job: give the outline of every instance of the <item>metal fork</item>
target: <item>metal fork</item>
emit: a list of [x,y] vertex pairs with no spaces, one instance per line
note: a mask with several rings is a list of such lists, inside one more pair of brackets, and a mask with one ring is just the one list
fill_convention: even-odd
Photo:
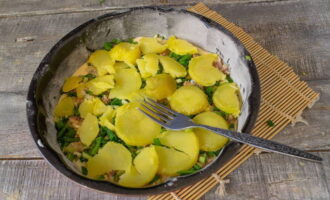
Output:
[[137,108],[148,117],[167,129],[174,130],[180,130],[190,128],[203,128],[209,130],[218,134],[226,137],[234,141],[250,145],[268,151],[282,154],[295,157],[313,161],[321,162],[322,158],[295,148],[288,146],[275,142],[261,138],[253,136],[249,134],[232,131],[228,130],[195,123],[188,117],[184,115],[174,111],[167,107],[150,99],[146,99],[141,105],[143,109]]

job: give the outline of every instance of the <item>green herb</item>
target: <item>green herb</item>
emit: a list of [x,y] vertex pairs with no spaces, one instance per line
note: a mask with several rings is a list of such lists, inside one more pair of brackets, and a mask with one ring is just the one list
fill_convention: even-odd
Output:
[[204,153],[202,154],[200,154],[198,161],[203,164],[206,162],[207,155]]
[[195,164],[193,167],[193,169],[198,170],[202,169],[202,168],[199,164]]
[[181,55],[175,54],[174,52],[170,52],[169,57],[173,58],[174,59],[178,62],[185,67],[188,67],[189,63],[189,62],[192,58],[193,56],[191,54]]
[[109,51],[116,45],[122,42],[126,42],[134,44],[137,44],[137,42],[135,42],[133,38],[130,38],[126,40],[117,39],[113,39],[109,42],[105,42],[103,46],[104,49],[108,51]]
[[143,80],[142,78],[142,83],[140,88],[142,89],[143,88],[146,86],[146,80]]
[[55,126],[58,131],[65,127],[67,123],[68,119],[69,118],[63,118],[59,120],[55,123]]
[[158,138],[154,138],[153,141],[153,145],[159,146],[163,146],[161,143],[160,139]]
[[64,135],[68,127],[68,126],[66,123],[57,133],[57,138],[62,138]]
[[97,137],[92,143],[90,147],[87,151],[88,154],[92,156],[96,155],[97,154],[99,149],[100,149],[102,140],[104,138],[100,137]]
[[198,171],[202,168],[200,165],[196,164],[190,169],[186,170],[178,171],[177,174],[182,175],[180,176],[185,175],[192,174]]
[[88,159],[82,156],[80,158],[81,163],[82,162],[87,162],[88,160]]
[[96,179],[99,180],[105,180],[105,176],[103,175],[98,176]]
[[76,107],[75,105],[73,112],[74,110],[74,116],[80,116],[79,107]]
[[119,106],[123,105],[122,102],[122,100],[117,98],[113,98],[112,100],[111,98],[110,105],[114,105]]
[[227,74],[226,79],[229,83],[233,83],[233,79],[228,75]]
[[250,56],[246,55],[245,58],[246,60],[251,61],[252,59]]
[[214,157],[218,156],[220,152],[222,149],[220,149],[216,151],[210,151],[206,152],[207,157]]
[[78,157],[72,153],[70,152],[66,152],[65,154],[68,159],[68,160],[73,161],[78,159]]
[[150,185],[158,181],[158,179],[159,181],[161,177],[160,176],[156,174],[152,180],[147,184]]
[[208,97],[209,103],[212,103],[212,98],[213,94],[216,89],[216,86],[207,86],[209,87],[205,87],[204,90]]
[[66,93],[67,95],[68,96],[73,97],[77,97],[77,93],[74,91],[70,91]]
[[179,78],[176,79],[177,87],[177,88],[183,86],[184,82],[188,80],[187,79],[183,77]]
[[130,38],[125,41],[126,42],[133,44],[138,44],[135,40],[134,42],[134,38]]
[[115,170],[113,174],[113,178],[115,182],[118,182],[120,180],[120,176],[124,174],[125,172],[125,170]]
[[156,74],[161,74],[163,70],[163,67],[161,63],[159,62],[158,68],[159,66],[159,68]]
[[86,176],[88,173],[88,171],[86,167],[82,166],[81,169],[82,174]]
[[269,120],[266,122],[269,127],[274,127],[275,125],[275,123],[271,120]]
[[67,137],[63,137],[62,140],[64,142],[70,142],[68,143],[77,142],[81,140],[78,138]]
[[235,128],[235,124],[231,123],[230,125],[229,123],[229,129],[234,129]]
[[213,111],[217,114],[223,117],[223,118],[227,118],[228,114],[216,108],[215,107]]
[[104,126],[101,126],[101,134],[104,136],[108,136],[109,140],[112,141],[116,142],[120,142],[120,140],[116,134],[115,133],[115,132]]
[[84,91],[87,93],[85,94],[94,95],[92,92],[93,91],[88,90]]
[[96,78],[96,75],[89,73],[83,76],[83,77],[88,79],[89,80]]

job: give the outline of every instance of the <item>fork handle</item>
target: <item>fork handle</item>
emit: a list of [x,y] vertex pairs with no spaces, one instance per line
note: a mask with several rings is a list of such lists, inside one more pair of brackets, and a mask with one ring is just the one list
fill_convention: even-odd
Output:
[[199,124],[194,124],[195,127],[199,127],[202,128],[207,129],[218,134],[226,137],[238,142],[246,144],[262,149],[269,151],[286,155],[300,158],[308,160],[321,162],[322,158],[301,150],[288,146],[275,142],[261,138],[253,136],[249,134],[232,131],[213,127],[205,125]]

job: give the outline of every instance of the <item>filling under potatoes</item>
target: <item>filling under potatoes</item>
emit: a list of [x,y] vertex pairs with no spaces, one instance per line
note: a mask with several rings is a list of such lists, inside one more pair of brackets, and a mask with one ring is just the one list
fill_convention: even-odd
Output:
[[237,121],[241,108],[239,89],[230,77],[226,65],[217,54],[207,52],[197,47],[188,41],[171,36],[167,39],[159,36],[153,37],[141,37],[125,41],[116,39],[106,43],[103,49],[92,52],[85,64],[80,67],[72,76],[66,79],[62,88],[60,97],[54,111],[54,118],[57,131],[57,140],[66,157],[86,176],[92,179],[108,181],[122,186],[135,188],[148,186],[161,183],[172,177],[194,173],[200,170],[217,157],[222,148],[228,143],[228,139],[207,130],[198,128],[181,131],[175,131],[167,130],[147,117],[137,109],[145,97],[155,100],[182,114],[189,116],[194,122],[225,129],[235,129]]

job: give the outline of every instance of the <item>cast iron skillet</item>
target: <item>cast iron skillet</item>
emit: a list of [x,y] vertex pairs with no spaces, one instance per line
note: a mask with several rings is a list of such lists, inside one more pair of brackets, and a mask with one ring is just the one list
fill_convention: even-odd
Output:
[[[241,52],[243,58],[250,55],[240,42],[228,31],[220,25],[200,15],[184,10],[180,10],[156,7],[130,8],[120,12],[109,13],[90,20],[79,26],[66,35],[57,43],[53,47],[42,60],[31,81],[27,98],[27,116],[30,130],[33,138],[38,148],[46,160],[61,173],[70,179],[84,186],[105,192],[128,195],[153,195],[173,191],[186,186],[193,184],[202,179],[207,177],[217,170],[237,154],[241,144],[232,141],[224,150],[221,156],[208,167],[193,175],[183,177],[152,187],[135,189],[118,186],[108,182],[92,180],[83,177],[63,163],[63,157],[50,144],[48,131],[50,126],[54,126],[49,119],[49,111],[53,108],[47,100],[45,101],[44,95],[49,87],[53,87],[54,83],[53,78],[67,56],[77,48],[81,48],[81,44],[86,44],[92,39],[99,40],[97,34],[105,32],[106,36],[119,27],[109,27],[109,30],[99,30],[98,24],[113,20],[124,19],[135,14],[141,14],[146,13],[154,21],[153,14],[158,17],[163,15],[168,17],[169,21],[175,19],[176,15],[184,22],[184,17],[187,18],[187,23],[190,27],[188,19],[192,19],[194,25],[193,19],[196,19],[208,29],[214,29],[221,32],[230,38]],[[252,59],[242,59],[249,76],[250,93],[246,100],[249,110],[245,122],[242,127],[242,131],[246,132],[250,132],[256,120],[259,108],[260,100],[260,86],[257,71]],[[94,50],[102,47],[99,45],[91,44],[84,47],[89,50]],[[90,37],[92,32],[97,32],[96,36]],[[58,99],[60,93],[51,98]],[[217,53],[222,54],[223,52],[217,50]],[[63,83],[64,77],[61,82],[58,87]],[[80,66],[76,64],[76,69]],[[146,36],[144,35],[134,35],[137,36]],[[152,22],[156,25],[159,23]],[[142,20],[141,23],[146,23]]]

